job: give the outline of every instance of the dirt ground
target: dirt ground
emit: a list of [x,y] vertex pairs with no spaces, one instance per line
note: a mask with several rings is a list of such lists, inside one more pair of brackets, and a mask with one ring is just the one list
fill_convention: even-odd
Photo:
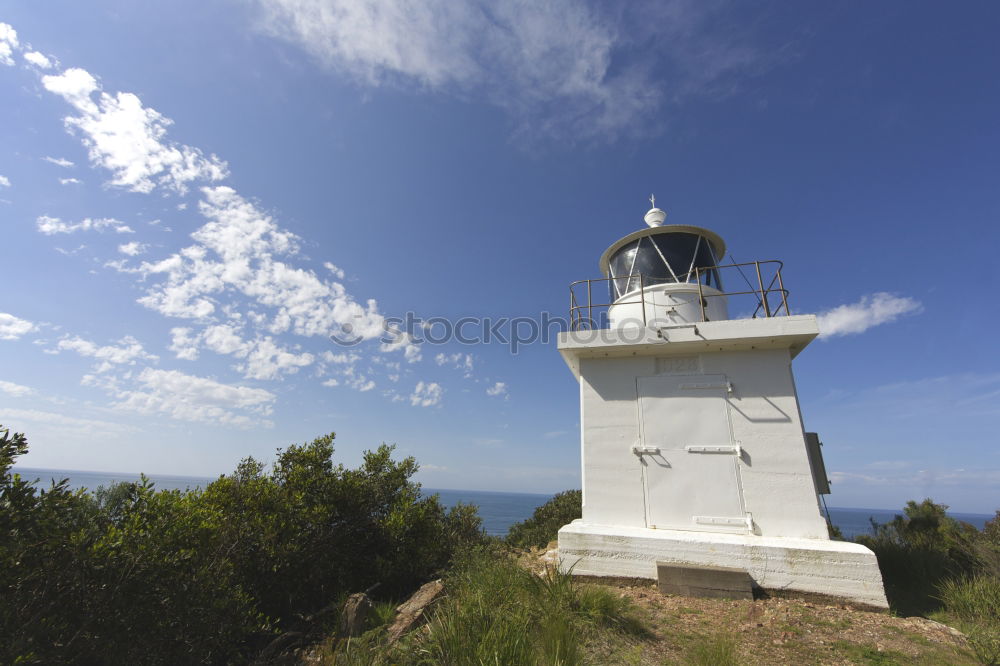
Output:
[[[610,586],[632,601],[640,618],[651,631],[651,635],[604,642],[597,636],[588,643],[587,652],[591,662],[613,664],[664,664],[690,661],[699,648],[712,643],[730,644],[737,664],[978,664],[962,633],[945,625],[920,617],[897,618],[888,613],[860,609],[828,599],[769,598],[737,601],[684,597],[660,594],[654,581],[591,579],[580,579],[588,584]],[[520,562],[536,571],[552,564],[555,553],[550,548],[526,553]]]

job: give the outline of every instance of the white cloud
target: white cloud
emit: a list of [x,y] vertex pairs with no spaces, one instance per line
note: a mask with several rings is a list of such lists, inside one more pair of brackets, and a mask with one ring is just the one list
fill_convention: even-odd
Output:
[[[529,3],[522,0],[427,0],[415,3],[408,0],[256,0],[261,9],[260,29],[299,45],[331,69],[347,74],[366,85],[415,85],[421,89],[455,94],[461,98],[482,98],[515,116],[523,129],[574,139],[613,138],[622,133],[645,134],[664,102],[696,94],[724,92],[733,73],[752,72],[762,59],[754,50],[741,45],[750,30],[729,28],[713,20],[713,4],[679,0],[628,5],[621,9],[569,0]],[[658,78],[657,71],[670,72],[668,81]]]
[[68,130],[80,133],[82,142],[88,149],[91,162],[112,172],[111,184],[135,192],[149,193],[157,187],[180,193],[187,191],[187,184],[193,181],[216,181],[228,176],[227,164],[214,155],[205,156],[199,149],[166,140],[166,131],[172,121],[151,108],[145,108],[137,96],[131,93],[109,94],[103,91],[94,77],[84,69],[70,68],[61,74],[44,76],[41,81],[46,89],[61,96],[79,111],[81,115],[65,117]]
[[324,351],[320,356],[322,360],[331,363],[341,364],[348,363],[353,363],[360,359],[359,355],[352,353],[353,354],[343,353],[335,354],[329,351]]
[[145,252],[150,248],[148,244],[133,241],[129,243],[118,245],[118,252],[131,256],[136,256]]
[[362,376],[348,385],[360,392],[366,392],[375,388],[377,383]]
[[9,179],[5,176],[0,175],[0,186],[5,187],[10,187],[11,184]]
[[335,265],[330,262],[326,262],[322,265],[336,277],[339,279],[344,279],[345,275],[344,271]]
[[20,429],[20,422],[26,422],[33,423],[59,431],[82,431],[87,433],[91,436],[97,436],[107,434],[116,435],[125,433],[134,429],[124,425],[100,420],[73,417],[62,413],[58,413],[27,409],[0,409],[0,419],[6,425]]
[[234,367],[248,378],[266,380],[278,379],[283,374],[294,374],[302,367],[312,364],[316,360],[313,354],[292,352],[280,346],[269,336],[246,341],[240,336],[238,327],[230,324],[219,324],[207,327],[201,333],[195,334],[191,328],[184,327],[172,328],[171,333],[172,340],[169,349],[182,359],[189,360],[197,360],[200,346],[220,354],[234,356],[244,360]]
[[344,369],[342,373],[345,378],[344,383],[349,387],[360,392],[368,392],[376,387],[376,383],[365,375],[357,372],[353,365]]
[[145,351],[141,343],[132,336],[126,336],[119,340],[117,345],[100,346],[90,341],[75,336],[61,339],[56,346],[56,351],[71,350],[82,356],[94,358],[101,362],[96,369],[97,372],[105,372],[113,366],[122,364],[135,365],[137,360],[149,360],[156,361],[158,357]]
[[307,366],[313,363],[315,359],[311,353],[294,353],[278,346],[269,336],[255,342],[251,350],[246,357],[246,362],[238,367],[248,378],[259,379],[276,379],[282,374],[291,374],[297,372],[299,368]]
[[192,329],[185,327],[176,327],[171,329],[171,342],[168,348],[170,351],[174,352],[177,358],[185,360],[196,360],[199,354],[198,347],[199,340],[197,335],[192,335]]
[[340,384],[339,380],[334,378],[330,378],[322,382],[323,386],[331,387],[335,387]]
[[53,65],[52,61],[42,53],[35,51],[31,51],[24,54],[24,59],[33,65],[42,69],[50,69]]
[[69,178],[58,178],[60,184],[63,185],[78,184],[82,184],[82,181],[76,178],[71,177]]
[[504,396],[508,395],[508,388],[504,382],[496,382],[493,386],[486,389],[486,393],[490,396]]
[[443,390],[441,386],[434,382],[427,383],[420,381],[416,386],[414,391],[409,397],[412,406],[428,407],[438,405],[441,401]]
[[473,358],[470,354],[456,353],[450,354],[438,353],[435,357],[436,364],[440,366],[451,365],[454,369],[462,371],[465,378],[471,378],[474,367],[474,362]]
[[[199,203],[199,210],[209,221],[191,235],[196,243],[160,261],[143,263],[141,269],[147,278],[162,276],[162,280],[150,288],[140,303],[167,316],[201,320],[214,316],[222,304],[237,296],[249,298],[255,308],[246,315],[258,326],[272,333],[289,331],[304,337],[323,336],[349,328],[350,334],[362,340],[379,338],[385,332],[385,320],[372,299],[363,306],[352,299],[341,284],[322,280],[314,272],[289,265],[284,259],[298,252],[297,237],[279,227],[274,220],[228,187],[203,188],[204,199]],[[405,335],[395,343],[390,343],[384,351],[402,350],[407,359],[412,360],[418,349]]]
[[60,218],[51,217],[43,215],[36,218],[36,224],[38,231],[46,235],[51,235],[63,233],[67,234],[79,231],[88,231],[92,230],[101,231],[109,228],[118,233],[135,233],[129,226],[114,218],[105,218],[95,219],[87,218],[78,223],[63,222]]
[[204,331],[201,337],[204,345],[209,349],[219,354],[234,355],[245,358],[253,346],[241,338],[234,326],[222,324],[209,327]]
[[892,322],[904,315],[919,313],[923,308],[919,302],[909,297],[897,297],[884,291],[861,297],[857,303],[842,305],[832,309],[822,312],[817,315],[821,338],[861,333],[875,326]]
[[879,488],[898,487],[920,488],[919,493],[911,496],[927,496],[932,488],[938,492],[945,488],[976,486],[994,490],[1000,483],[1000,469],[980,468],[973,469],[936,467],[927,469],[865,474],[861,473],[830,471],[830,481],[840,488],[855,486],[874,486]]
[[138,388],[122,389],[113,384],[108,387],[117,400],[112,406],[118,409],[138,412],[145,414],[162,413],[179,420],[223,424],[247,429],[257,425],[272,427],[274,423],[261,417],[269,415],[276,396],[271,392],[261,389],[220,383],[212,379],[190,375],[181,372],[146,368],[137,377]]
[[17,317],[8,313],[0,312],[0,340],[16,340],[25,334],[34,330],[35,326],[29,321]]
[[0,391],[5,393],[14,397],[21,397],[31,395],[35,393],[34,389],[29,387],[17,384],[12,382],[0,380]]
[[44,160],[56,165],[64,168],[73,167],[74,163],[68,159],[62,158],[55,158],[48,156],[41,158]]
[[408,333],[392,329],[392,340],[389,342],[385,342],[380,345],[380,351],[385,352],[392,352],[402,349],[404,353],[404,359],[411,364],[422,360],[422,355],[419,344],[415,343],[413,337]]
[[13,50],[19,48],[19,43],[16,31],[8,24],[0,22],[0,64],[11,66],[14,62],[12,56]]

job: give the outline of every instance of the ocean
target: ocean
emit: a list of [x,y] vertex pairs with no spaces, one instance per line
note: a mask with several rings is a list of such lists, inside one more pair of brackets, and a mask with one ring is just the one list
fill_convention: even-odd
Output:
[[[477,505],[487,535],[504,536],[511,525],[530,517],[535,509],[550,499],[553,495],[486,491],[422,488],[425,495],[438,494],[443,504],[450,507],[459,502]],[[87,471],[42,469],[15,467],[14,471],[29,479],[38,479],[41,484],[47,486],[51,480],[68,479],[71,489],[86,488],[91,490],[118,482],[130,482],[139,480],[139,474],[123,474]],[[871,532],[871,520],[881,523],[888,522],[896,515],[902,513],[901,508],[897,510],[829,507],[831,522],[840,528],[845,538],[851,539]],[[205,486],[215,478],[159,475],[148,475],[158,489],[184,489]],[[980,530],[993,516],[989,514],[949,513],[952,517],[971,524]]]

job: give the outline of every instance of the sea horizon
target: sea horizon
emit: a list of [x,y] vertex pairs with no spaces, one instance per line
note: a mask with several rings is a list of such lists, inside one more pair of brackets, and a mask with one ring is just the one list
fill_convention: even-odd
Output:
[[[436,488],[420,485],[425,495],[437,495],[447,508],[460,502],[477,505],[484,529],[490,536],[504,536],[513,524],[529,518],[535,509],[550,499],[555,493],[533,493],[518,491]],[[69,489],[85,488],[90,491],[118,482],[134,482],[140,479],[141,473],[128,473],[13,466],[12,470],[23,477],[47,486],[45,479],[52,481],[68,480]],[[830,521],[840,528],[845,538],[852,539],[858,536],[871,533],[871,520],[884,524],[903,512],[902,507],[893,509],[862,507],[828,506]],[[145,474],[158,490],[184,490],[200,487],[218,479],[222,475],[210,477],[187,475]],[[949,516],[982,529],[986,522],[994,517],[995,513],[947,511]]]

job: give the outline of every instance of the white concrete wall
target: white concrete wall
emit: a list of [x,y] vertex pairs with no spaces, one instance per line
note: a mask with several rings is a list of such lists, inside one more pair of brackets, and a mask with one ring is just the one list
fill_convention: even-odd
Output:
[[671,357],[665,348],[661,353],[614,358],[580,358],[581,422],[584,504],[583,521],[590,524],[646,527],[644,491],[639,460],[630,449],[640,438],[636,378],[661,374],[725,374],[734,389],[728,400],[734,438],[745,450],[739,465],[745,508],[753,517],[756,535],[828,539],[811,475],[787,349],[756,349],[745,351],[722,351]]
[[559,531],[559,566],[562,571],[582,575],[657,579],[656,562],[688,563],[739,568],[747,571],[758,586],[768,590],[794,591],[827,595],[878,608],[887,608],[881,575],[875,555],[860,544],[839,541],[692,532],[592,525],[578,519]]

